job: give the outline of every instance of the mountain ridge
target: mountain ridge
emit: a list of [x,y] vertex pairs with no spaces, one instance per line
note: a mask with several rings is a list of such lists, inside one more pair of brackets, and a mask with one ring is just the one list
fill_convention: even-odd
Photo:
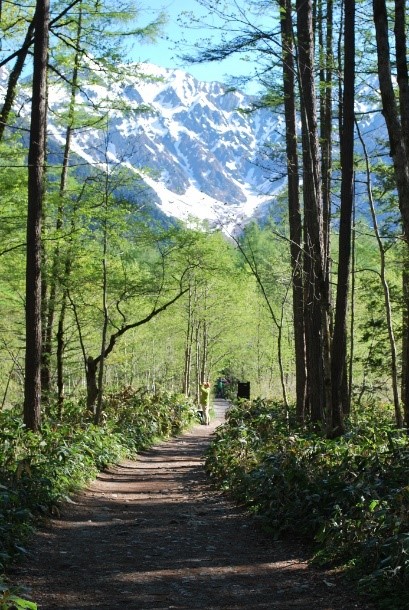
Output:
[[[220,227],[227,233],[235,232],[253,218],[264,217],[286,185],[285,127],[283,115],[270,109],[253,109],[255,98],[217,82],[199,81],[183,70],[161,68],[151,64],[138,64],[121,67],[123,76],[115,80],[94,69],[91,62],[84,72],[80,91],[77,97],[78,106],[86,109],[87,115],[101,115],[101,108],[105,108],[107,126],[106,130],[89,127],[73,131],[72,150],[76,157],[93,166],[122,165],[135,180],[126,194],[134,201],[147,205],[161,217],[174,218],[189,224],[204,222]],[[356,110],[369,155],[386,160],[387,152],[380,147],[380,140],[385,132],[384,121],[376,101],[377,84],[374,80],[357,91]],[[58,118],[67,112],[69,93],[63,80],[49,85],[49,142],[51,162],[61,162],[65,140],[64,121]],[[23,88],[19,95],[18,107],[21,119],[29,120],[30,97]],[[367,209],[365,188],[356,183],[357,202]],[[0,99],[5,90],[7,73],[3,67],[0,71]],[[368,93],[375,99],[368,108]],[[334,149],[337,141],[336,125],[334,126]],[[362,152],[358,141],[357,150]]]
[[[233,91],[216,82],[202,82],[182,70],[170,70],[146,64],[143,72],[153,78],[124,77],[123,82],[91,84],[82,87],[81,101],[85,103],[88,97],[96,106],[107,100],[115,107],[119,102],[126,110],[115,109],[110,112],[107,146],[106,134],[90,129],[74,134],[72,147],[75,154],[92,163],[104,162],[103,155],[113,163],[120,163],[142,178],[149,191],[152,202],[166,215],[188,222],[192,219],[222,226],[228,231],[252,218],[270,202],[275,191],[281,190],[283,182],[272,189],[265,168],[261,166],[262,148],[265,141],[281,137],[278,130],[282,123],[267,110],[243,111],[250,108],[253,98],[238,91]],[[67,99],[63,84],[50,86],[50,105],[54,112],[62,111]],[[55,141],[63,145],[65,135],[62,127],[52,120],[50,131]]]

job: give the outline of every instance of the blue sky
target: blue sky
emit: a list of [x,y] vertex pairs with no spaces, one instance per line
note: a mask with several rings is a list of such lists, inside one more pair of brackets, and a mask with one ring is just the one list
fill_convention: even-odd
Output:
[[[237,77],[244,74],[248,74],[251,66],[238,57],[233,57],[221,62],[214,62],[197,65],[184,64],[177,56],[182,53],[192,51],[195,42],[207,36],[215,36],[214,32],[204,28],[199,30],[195,29],[182,28],[177,19],[183,11],[192,11],[198,16],[205,14],[202,7],[194,1],[178,0],[143,0],[139,15],[138,24],[141,25],[153,20],[162,9],[168,16],[168,23],[164,26],[163,35],[156,43],[139,45],[135,50],[132,58],[136,61],[147,61],[166,68],[179,68],[187,71],[200,80],[225,82],[231,77]],[[180,41],[186,40],[188,46]]]

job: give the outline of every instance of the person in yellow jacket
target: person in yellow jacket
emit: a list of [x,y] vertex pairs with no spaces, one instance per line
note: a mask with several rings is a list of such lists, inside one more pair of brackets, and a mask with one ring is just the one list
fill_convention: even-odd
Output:
[[209,381],[205,381],[200,387],[199,397],[200,407],[202,411],[203,416],[201,421],[206,425],[210,425],[210,385]]

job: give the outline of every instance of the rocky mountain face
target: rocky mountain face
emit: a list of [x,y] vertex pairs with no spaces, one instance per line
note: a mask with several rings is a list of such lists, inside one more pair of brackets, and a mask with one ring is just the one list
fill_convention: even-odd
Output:
[[[121,82],[89,84],[85,86],[81,95],[83,102],[89,106],[90,99],[99,110],[104,104],[107,108],[107,129],[84,129],[74,133],[73,148],[77,155],[93,163],[122,164],[137,176],[142,175],[144,183],[143,196],[156,205],[165,215],[188,221],[192,219],[206,220],[213,224],[220,224],[227,230],[233,229],[261,212],[271,200],[275,191],[282,188],[283,180],[271,183],[271,168],[264,151],[265,142],[278,143],[283,141],[283,119],[263,110],[248,112],[252,100],[239,92],[228,90],[217,82],[200,82],[181,70],[168,70],[145,64],[144,72],[149,75],[149,79],[128,75]],[[67,91],[63,86],[53,85],[50,89],[50,103],[52,110],[50,129],[53,140],[63,145],[64,132],[55,117],[67,107]]]
[[[90,67],[88,73],[84,75],[77,103],[87,117],[88,127],[79,128],[74,133],[72,147],[77,157],[93,166],[126,168],[132,178],[126,194],[138,203],[148,204],[158,215],[195,223],[197,219],[221,226],[228,232],[237,230],[251,218],[263,216],[285,184],[284,119],[282,114],[261,109],[252,111],[253,99],[237,91],[233,91],[216,82],[200,82],[184,71],[163,69],[153,65],[131,66],[125,76],[111,81]],[[380,143],[385,134],[383,118],[374,108],[379,108],[376,82],[359,87],[356,103],[357,119],[370,156],[388,160],[388,154]],[[50,162],[60,162],[65,138],[64,116],[69,102],[69,92],[65,83],[54,83],[49,87],[49,134]],[[29,113],[29,91],[25,94],[22,90],[18,104],[20,117]],[[366,187],[358,182],[356,195],[359,207],[366,207]],[[0,71],[0,100],[7,81],[7,75],[3,67]],[[93,114],[97,117],[104,116],[104,124],[89,119]],[[334,127],[334,144],[336,148],[337,134]],[[362,153],[360,143],[357,139],[357,151]],[[372,97],[371,109],[366,101]]]

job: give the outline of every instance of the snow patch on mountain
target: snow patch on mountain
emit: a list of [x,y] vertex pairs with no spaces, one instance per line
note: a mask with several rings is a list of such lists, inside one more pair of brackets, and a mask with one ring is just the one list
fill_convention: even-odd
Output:
[[[93,68],[92,64],[83,72],[76,102],[88,125],[75,129],[72,134],[73,165],[80,166],[83,158],[84,166],[98,167],[104,172],[109,165],[123,165],[135,179],[135,188],[131,187],[137,200],[143,190],[143,206],[147,201],[167,216],[176,218],[188,223],[207,221],[213,226],[221,226],[230,231],[242,225],[268,205],[277,190],[284,186],[284,178],[272,188],[270,180],[272,162],[267,162],[262,151],[265,141],[278,142],[278,133],[283,131],[281,119],[264,110],[250,111],[253,99],[238,91],[229,90],[217,82],[201,82],[182,70],[170,70],[149,64],[127,67],[123,77],[114,79]],[[62,80],[50,82],[48,93],[50,162],[61,162],[64,148],[66,128],[65,121],[71,97],[70,85]],[[20,120],[29,121],[31,91],[21,87],[18,102]],[[4,97],[9,73],[0,68],[0,97]],[[141,178],[146,186],[141,189]]]
[[[197,219],[216,225],[228,226],[229,230],[247,221],[273,198],[266,168],[260,164],[262,146],[267,139],[275,140],[281,127],[266,110],[249,111],[252,99],[239,92],[228,90],[219,83],[201,82],[182,70],[168,70],[149,64],[143,64],[143,77],[130,75],[115,82],[93,82],[82,87],[81,103],[88,106],[91,99],[94,108],[111,107],[107,112],[106,130],[93,128],[78,131],[73,137],[73,148],[77,155],[94,164],[103,164],[108,158],[111,163],[119,163],[129,168],[138,178],[142,177],[151,192],[152,200],[164,214],[188,222]],[[50,106],[55,114],[67,107],[69,94],[63,84],[50,86]],[[54,118],[50,128],[54,139],[63,145],[64,129]]]

